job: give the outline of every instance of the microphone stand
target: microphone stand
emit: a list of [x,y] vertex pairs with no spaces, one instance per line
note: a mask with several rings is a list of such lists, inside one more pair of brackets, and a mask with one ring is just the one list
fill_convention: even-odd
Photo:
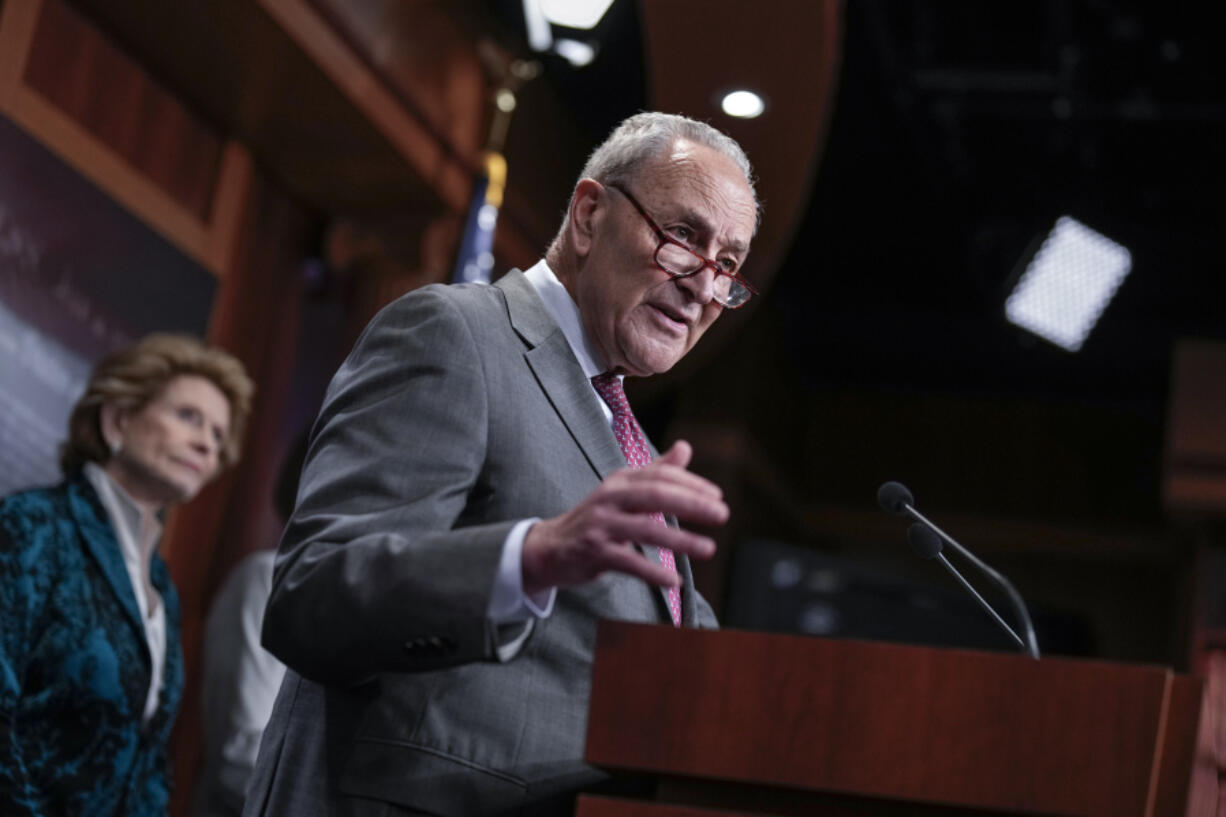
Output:
[[1038,659],[1040,655],[1032,620],[1020,595],[1008,579],[980,559],[960,544],[917,510],[909,502],[903,502],[902,507],[905,512],[939,536],[942,540],[963,557],[972,563],[1004,589],[1015,611],[1022,622],[1025,635],[1025,642],[979,594],[940,552],[935,555],[942,563],[958,580],[1032,658]]

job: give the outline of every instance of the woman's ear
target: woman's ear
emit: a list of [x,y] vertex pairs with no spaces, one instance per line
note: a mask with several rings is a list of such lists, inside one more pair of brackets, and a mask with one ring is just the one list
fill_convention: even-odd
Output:
[[127,421],[127,413],[111,403],[105,401],[100,407],[100,425],[103,441],[113,455],[122,448],[123,429]]
[[585,178],[579,181],[572,196],[568,216],[568,226],[572,246],[579,258],[585,258],[591,249],[595,234],[606,208],[605,190],[603,186],[594,180]]

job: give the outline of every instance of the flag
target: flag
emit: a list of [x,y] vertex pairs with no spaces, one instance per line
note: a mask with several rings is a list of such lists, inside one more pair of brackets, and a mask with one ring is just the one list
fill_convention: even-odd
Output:
[[474,184],[473,196],[463,236],[458,250],[452,283],[476,282],[489,284],[494,263],[493,250],[493,239],[505,185],[507,168],[505,159],[498,151],[486,151],[484,158],[485,172]]

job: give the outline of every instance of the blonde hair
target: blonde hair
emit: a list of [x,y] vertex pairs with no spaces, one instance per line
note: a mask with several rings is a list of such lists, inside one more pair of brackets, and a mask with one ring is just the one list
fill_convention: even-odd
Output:
[[208,379],[226,396],[231,413],[229,433],[221,448],[219,459],[221,470],[238,461],[255,387],[237,359],[219,348],[208,346],[193,336],[156,333],[147,336],[135,344],[105,357],[95,368],[84,393],[75,404],[68,422],[68,439],[61,445],[60,466],[66,477],[75,474],[87,462],[107,463],[112,453],[103,437],[100,418],[102,405],[110,404],[124,411],[137,412],[158,396],[171,381],[180,376],[193,375]]

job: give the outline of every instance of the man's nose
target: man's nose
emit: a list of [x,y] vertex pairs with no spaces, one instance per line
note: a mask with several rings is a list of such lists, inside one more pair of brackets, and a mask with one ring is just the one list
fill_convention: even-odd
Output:
[[714,297],[716,274],[709,265],[689,275],[677,279],[677,283],[697,302],[704,306],[712,301]]

